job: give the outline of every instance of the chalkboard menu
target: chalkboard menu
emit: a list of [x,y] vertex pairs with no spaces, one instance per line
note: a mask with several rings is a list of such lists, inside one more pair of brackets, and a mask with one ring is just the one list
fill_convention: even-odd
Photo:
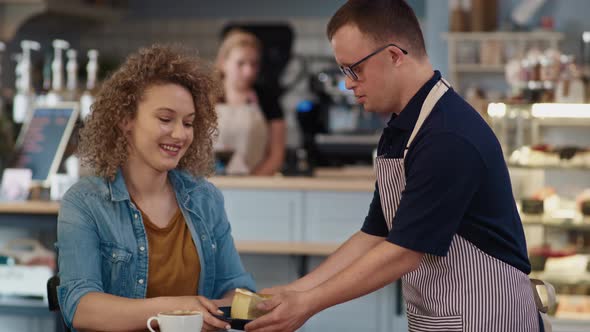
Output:
[[23,126],[17,142],[18,155],[16,165],[19,168],[27,168],[32,170],[32,178],[35,183],[45,186],[49,185],[50,177],[55,174],[61,162],[66,147],[78,116],[78,105],[75,103],[62,103],[49,107],[39,107],[35,108],[28,119],[28,122]]

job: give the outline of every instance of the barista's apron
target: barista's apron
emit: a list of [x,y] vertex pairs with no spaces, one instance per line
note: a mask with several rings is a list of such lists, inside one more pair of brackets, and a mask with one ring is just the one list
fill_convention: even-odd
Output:
[[232,151],[233,154],[225,170],[227,174],[249,174],[265,157],[268,147],[268,126],[259,105],[255,103],[252,103],[239,106],[230,106],[226,104],[217,104],[216,109],[218,116],[218,135],[214,140],[214,151]]
[[[407,304],[409,331],[459,331],[478,332],[487,331],[518,332],[539,331],[538,309],[535,302],[535,294],[528,276],[518,269],[487,254],[465,239],[456,234],[453,238],[447,257],[442,257],[425,254],[418,268],[402,277],[402,286],[404,298]],[[375,165],[381,203],[388,229],[392,229],[392,222],[406,184],[404,165],[404,158],[387,158],[380,156],[375,159]],[[442,78],[432,89],[425,100],[404,152],[404,157],[417,133],[437,102],[449,89],[448,83]]]

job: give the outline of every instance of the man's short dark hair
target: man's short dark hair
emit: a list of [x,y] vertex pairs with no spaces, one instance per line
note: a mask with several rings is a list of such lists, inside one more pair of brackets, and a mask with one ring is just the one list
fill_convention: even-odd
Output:
[[393,42],[406,49],[412,55],[419,58],[426,56],[426,50],[423,36],[419,22],[412,8],[403,0],[349,0],[342,6],[338,10],[332,17],[327,26],[327,35],[330,41],[336,32],[342,27],[349,24],[354,25],[364,34],[370,36],[377,42]]

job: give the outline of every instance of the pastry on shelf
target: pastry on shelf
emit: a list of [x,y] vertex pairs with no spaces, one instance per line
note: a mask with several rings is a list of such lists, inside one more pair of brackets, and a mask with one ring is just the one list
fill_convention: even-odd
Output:
[[523,198],[521,202],[521,211],[526,214],[540,215],[546,212],[550,212],[554,211],[559,208],[560,201],[559,197],[556,193],[555,189],[551,187],[545,187],[540,189],[535,192],[529,197]]
[[584,295],[571,295],[559,295],[558,302],[557,310],[555,316],[559,318],[570,319],[587,319],[590,315],[590,296]]
[[576,204],[580,212],[585,216],[590,216],[590,188],[583,190],[576,198]]
[[524,146],[514,151],[509,158],[509,162],[514,165],[537,167],[552,167],[556,166],[571,167],[590,167],[590,151],[588,148],[575,146],[554,146],[546,144],[541,144],[533,146]]
[[551,151],[527,146],[523,146],[512,153],[508,161],[512,164],[526,166],[558,166],[560,162],[560,158],[558,153]]
[[542,279],[555,284],[575,284],[584,283],[586,284],[590,282],[590,271],[588,271],[590,260],[590,255],[584,254],[576,254],[562,257],[548,257],[545,263],[544,270],[542,273]]

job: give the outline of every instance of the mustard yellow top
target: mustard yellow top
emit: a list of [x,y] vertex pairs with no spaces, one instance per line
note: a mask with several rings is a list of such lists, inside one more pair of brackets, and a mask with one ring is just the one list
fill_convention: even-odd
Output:
[[179,208],[168,225],[164,228],[160,228],[153,224],[147,215],[140,209],[143,219],[148,240],[149,253],[147,298],[162,296],[180,296],[197,295],[201,268],[198,254],[189,229]]

